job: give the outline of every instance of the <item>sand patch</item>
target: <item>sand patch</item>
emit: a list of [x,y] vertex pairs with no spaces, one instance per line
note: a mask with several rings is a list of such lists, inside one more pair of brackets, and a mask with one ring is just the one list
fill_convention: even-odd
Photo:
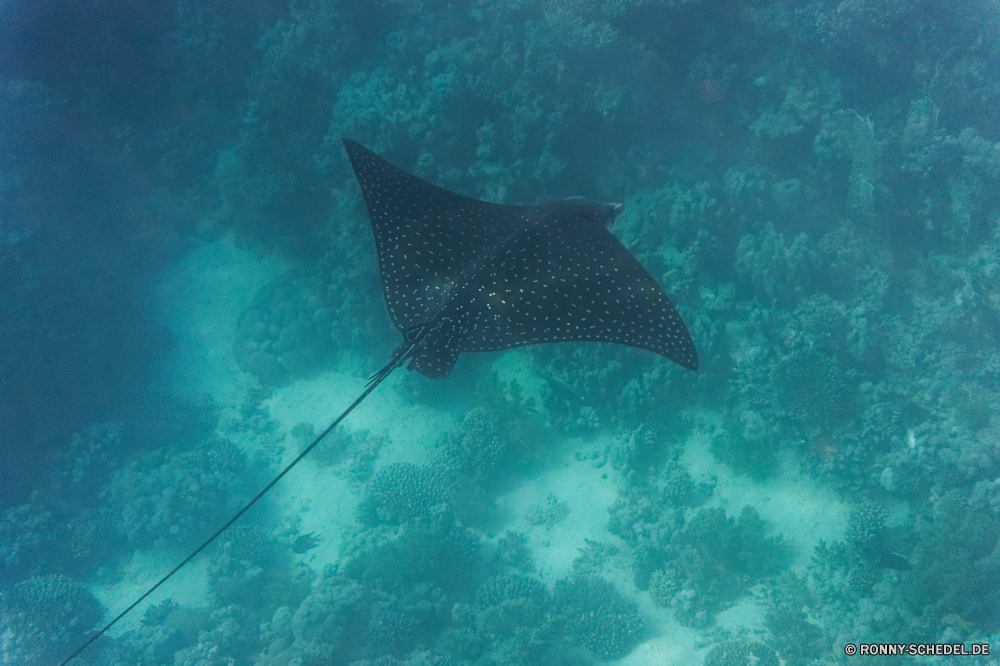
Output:
[[173,334],[172,351],[161,371],[161,384],[167,389],[191,398],[208,395],[222,408],[239,405],[247,391],[254,383],[254,378],[237,367],[233,350],[233,338],[240,315],[248,309],[261,288],[289,268],[286,263],[275,256],[263,257],[235,245],[231,234],[196,248],[164,272],[155,291],[156,318]]

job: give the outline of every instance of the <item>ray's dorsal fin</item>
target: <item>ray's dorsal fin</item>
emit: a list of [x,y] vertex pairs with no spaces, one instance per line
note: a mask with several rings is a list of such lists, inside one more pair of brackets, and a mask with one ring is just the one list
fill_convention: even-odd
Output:
[[462,352],[493,351],[546,342],[588,341],[611,342],[649,350],[694,371],[699,364],[689,332],[664,291],[608,229],[622,211],[622,205],[590,202],[576,198],[534,206],[491,204],[453,193],[410,175],[354,141],[343,140],[365,200],[375,239],[384,296],[391,320],[404,337],[386,365],[370,379],[364,391],[325,430],[223,526],[60,664],[65,666],[184,567],[249,510],[288,473],[397,368],[405,365],[431,378],[446,378]]

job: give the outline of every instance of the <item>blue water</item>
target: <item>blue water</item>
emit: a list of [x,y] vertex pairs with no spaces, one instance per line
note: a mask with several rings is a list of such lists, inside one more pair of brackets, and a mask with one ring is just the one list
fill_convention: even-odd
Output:
[[[710,3],[703,0],[276,2],[33,3],[9,0],[0,9],[0,664],[58,664],[220,526],[354,399],[400,340],[385,311],[368,219],[340,139],[350,137],[426,180],[471,197],[527,205],[576,195],[626,205],[613,231],[667,291],[691,331],[702,363],[694,374],[648,352],[610,345],[566,343],[493,354],[466,354],[442,383],[400,370],[269,496],[164,587],[73,660],[81,664],[440,666],[454,664],[830,664],[851,661],[848,645],[963,643],[967,652],[1000,640],[1000,43],[1000,9],[991,2]],[[945,662],[996,663],[982,655]]]

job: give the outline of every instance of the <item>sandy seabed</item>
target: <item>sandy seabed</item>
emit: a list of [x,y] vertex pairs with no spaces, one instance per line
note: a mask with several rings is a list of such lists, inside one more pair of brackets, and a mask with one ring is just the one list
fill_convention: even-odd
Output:
[[[226,237],[197,248],[164,275],[157,293],[158,319],[173,332],[175,352],[162,369],[161,385],[184,398],[210,397],[224,414],[235,414],[256,381],[237,367],[231,346],[238,320],[261,288],[288,268],[280,260],[256,255]],[[616,544],[626,553],[625,545],[607,530],[609,508],[617,496],[618,473],[577,454],[606,448],[610,434],[587,440],[567,438],[556,457],[529,478],[523,478],[497,498],[498,513],[506,519],[501,531],[516,530],[526,535],[542,580],[549,584],[570,574],[572,563],[588,540]],[[835,494],[803,475],[786,459],[775,477],[762,484],[735,473],[712,459],[705,434],[697,433],[686,443],[681,461],[696,482],[712,482],[716,490],[706,506],[718,506],[735,516],[748,504],[794,549],[794,570],[803,570],[820,540],[830,543],[843,537],[849,509]],[[277,522],[296,523],[300,532],[322,534],[320,545],[300,557],[315,570],[337,562],[364,487],[307,458],[273,490],[272,505],[283,511]],[[407,404],[397,389],[399,377],[391,377],[339,426],[384,436],[377,466],[400,461],[427,464],[440,437],[459,422],[462,416],[443,409]],[[353,372],[332,371],[276,389],[265,404],[284,441],[283,464],[291,461],[302,445],[290,433],[294,426],[308,422],[320,433],[364,388],[367,377]],[[625,555],[609,560],[602,574],[639,603],[651,635],[618,663],[630,666],[699,663],[708,645],[702,632],[676,623],[668,610],[654,604],[647,593],[635,589]],[[118,609],[137,596],[186,554],[135,552],[120,582],[92,589],[108,609]],[[143,605],[158,603],[169,597],[183,604],[202,607],[210,596],[204,562],[194,562]],[[734,633],[752,634],[763,632],[763,612],[752,596],[719,614],[715,625]],[[496,355],[492,366],[503,377],[516,377],[529,395],[543,386],[524,360],[523,351]],[[569,515],[553,526],[535,525],[526,520],[532,506],[545,504],[550,496],[566,506]],[[118,633],[136,627],[144,608],[139,608],[111,632]],[[255,441],[236,442],[250,449]]]

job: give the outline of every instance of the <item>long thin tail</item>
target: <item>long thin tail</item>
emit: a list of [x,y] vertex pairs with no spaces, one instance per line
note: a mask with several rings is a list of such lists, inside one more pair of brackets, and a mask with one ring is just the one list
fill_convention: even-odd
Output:
[[405,350],[397,350],[403,353],[394,353],[391,361],[371,378],[365,389],[353,403],[338,417],[308,446],[256,495],[250,500],[231,518],[183,560],[125,609],[61,662],[59,666],[65,666],[130,612],[194,558],[241,517],[267,493],[290,471],[304,458],[387,377],[408,358],[412,345]]

